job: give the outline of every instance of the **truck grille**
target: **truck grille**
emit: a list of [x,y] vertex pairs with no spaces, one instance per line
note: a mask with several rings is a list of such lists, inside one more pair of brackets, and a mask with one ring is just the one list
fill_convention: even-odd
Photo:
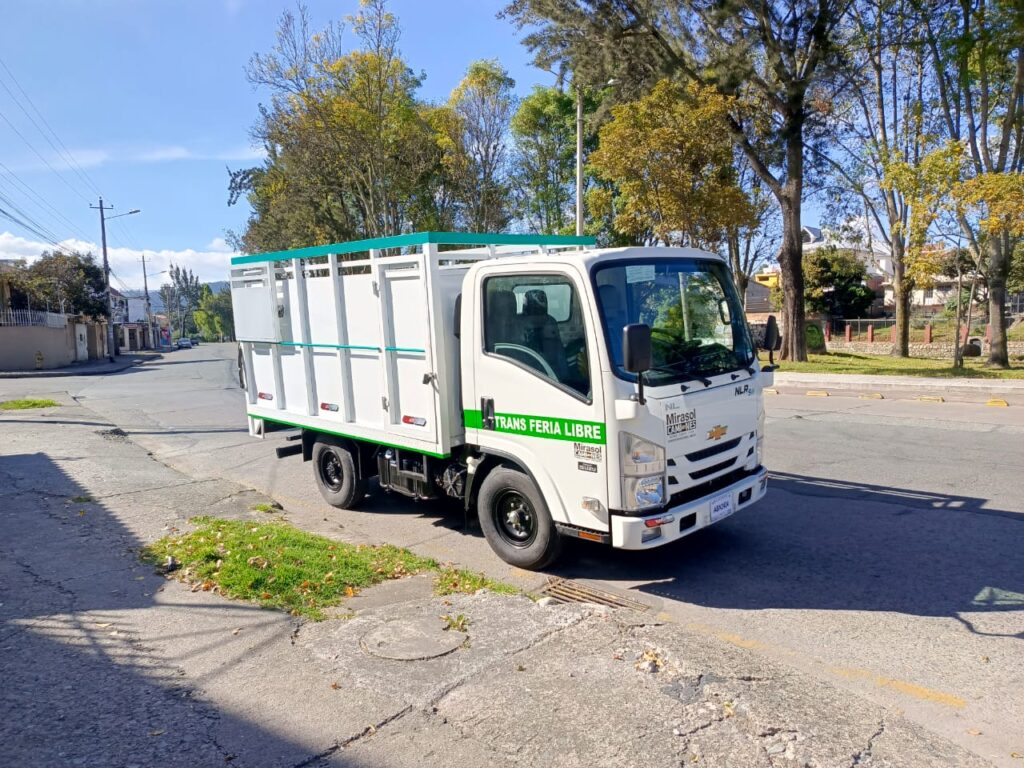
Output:
[[697,480],[713,475],[726,469],[731,466],[736,462],[738,457],[734,456],[727,460],[711,466],[695,471],[688,473],[692,479]]
[[731,440],[687,454],[686,457],[690,462],[698,462],[718,454],[726,452],[733,449],[738,446],[742,438],[738,437]]

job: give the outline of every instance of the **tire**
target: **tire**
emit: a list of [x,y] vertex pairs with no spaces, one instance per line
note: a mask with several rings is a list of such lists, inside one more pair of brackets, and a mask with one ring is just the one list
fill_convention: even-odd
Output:
[[355,508],[365,497],[367,489],[366,481],[358,479],[352,452],[347,448],[332,442],[317,440],[314,445],[312,455],[315,477],[320,491],[327,503],[337,508],[346,509]]
[[553,562],[561,552],[561,540],[541,493],[529,476],[518,470],[503,466],[496,468],[487,475],[480,488],[477,504],[479,521],[487,541],[496,554],[507,563],[529,570],[541,569]]

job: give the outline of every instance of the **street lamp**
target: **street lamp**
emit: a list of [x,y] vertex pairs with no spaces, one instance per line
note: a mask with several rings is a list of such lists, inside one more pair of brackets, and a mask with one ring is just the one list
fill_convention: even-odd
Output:
[[[108,310],[107,345],[109,362],[114,362],[117,352],[114,331],[114,315],[111,301],[110,284],[110,273],[107,248],[105,225],[107,218],[105,214],[105,210],[113,210],[113,206],[104,206],[102,197],[100,197],[98,206],[90,206],[90,208],[99,210],[101,222],[101,235],[105,284],[105,299]],[[133,209],[123,213],[108,218],[112,219],[140,213],[140,209]]]

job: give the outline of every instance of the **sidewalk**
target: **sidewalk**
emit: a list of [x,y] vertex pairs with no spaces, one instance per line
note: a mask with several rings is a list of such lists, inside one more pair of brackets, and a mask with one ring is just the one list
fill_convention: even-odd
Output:
[[962,379],[931,377],[783,372],[776,371],[774,375],[775,388],[781,392],[802,394],[807,390],[824,391],[845,396],[881,394],[885,397],[912,399],[921,395],[942,397],[947,400],[984,403],[993,398],[1006,400],[1010,405],[1024,405],[1024,379]]
[[[694,633],[648,612],[489,594],[434,597],[429,576],[386,582],[349,600],[350,618],[314,623],[240,603],[157,576],[137,559],[141,545],[186,526],[194,513],[266,521],[268,515],[251,510],[264,497],[224,480],[194,480],[157,461],[94,413],[67,397],[59,409],[3,415],[5,441],[0,446],[0,698],[0,738],[6,763],[24,766],[346,766],[350,768],[417,766],[745,766],[984,766],[989,764],[882,707],[706,634]],[[441,615],[465,615],[465,632],[445,631]]]
[[77,376],[87,376],[102,375],[120,372],[135,365],[161,358],[162,352],[146,350],[133,352],[116,357],[114,363],[105,358],[79,363],[73,363],[66,367],[50,369],[21,371],[0,371],[0,379],[40,378],[44,379]]

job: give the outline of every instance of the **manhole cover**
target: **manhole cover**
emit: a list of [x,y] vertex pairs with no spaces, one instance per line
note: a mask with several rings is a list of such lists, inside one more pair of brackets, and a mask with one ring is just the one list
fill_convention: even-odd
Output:
[[641,612],[649,610],[649,606],[640,601],[595,588],[579,582],[562,578],[552,577],[544,587],[537,591],[538,595],[552,598],[560,602],[569,603],[590,603],[602,605],[614,608],[624,608]]
[[450,653],[465,643],[468,635],[456,631],[444,630],[436,617],[413,620],[396,620],[388,622],[364,635],[360,642],[364,651],[378,657],[396,660],[423,660],[437,657]]

